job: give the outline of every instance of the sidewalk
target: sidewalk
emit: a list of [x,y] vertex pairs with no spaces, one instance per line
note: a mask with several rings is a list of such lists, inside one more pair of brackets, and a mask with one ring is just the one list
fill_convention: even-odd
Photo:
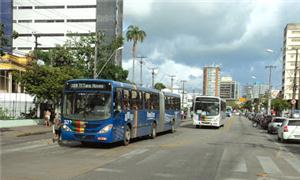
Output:
[[47,127],[43,125],[37,125],[33,126],[28,126],[16,127],[4,128],[0,128],[1,136],[1,138],[10,137],[19,137],[32,135],[43,134],[47,133],[52,132],[52,127]]

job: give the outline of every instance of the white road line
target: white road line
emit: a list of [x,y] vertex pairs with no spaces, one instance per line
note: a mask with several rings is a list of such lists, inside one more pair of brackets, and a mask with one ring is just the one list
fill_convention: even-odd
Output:
[[159,151],[158,151],[154,153],[149,156],[148,156],[144,159],[136,163],[136,165],[138,165],[145,164],[150,162],[157,161],[163,157],[169,152],[165,150],[161,150]]
[[244,173],[248,172],[246,163],[245,159],[240,159],[233,169],[234,172],[240,172]]
[[122,173],[125,171],[121,170],[114,169],[102,168],[98,168],[93,171],[104,172],[118,173]]
[[148,151],[148,149],[137,149],[135,150],[134,150],[128,153],[124,154],[119,157],[121,157],[129,159],[137,155],[142,154]]
[[285,159],[299,174],[300,172],[300,161],[298,159],[294,159],[286,158]]
[[282,175],[282,173],[270,157],[260,156],[255,157],[258,159],[261,165],[264,170],[265,173],[273,174],[277,174]]
[[13,152],[22,151],[30,149],[32,149],[40,147],[48,146],[48,144],[37,144],[35,145],[31,145],[23,147],[21,147],[10,149],[2,150],[1,154],[9,153]]
[[177,176],[171,174],[165,173],[155,173],[154,176],[162,177],[167,178],[173,178]]

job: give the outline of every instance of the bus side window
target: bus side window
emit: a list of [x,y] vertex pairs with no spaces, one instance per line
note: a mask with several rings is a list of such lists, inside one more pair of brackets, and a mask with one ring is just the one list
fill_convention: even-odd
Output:
[[117,88],[114,93],[114,110],[117,114],[118,113],[122,111],[121,104],[122,106],[122,90],[119,88]]
[[145,109],[151,109],[151,104],[150,93],[145,93],[144,96],[145,94],[144,100],[145,98]]
[[123,93],[123,110],[129,110],[130,107],[130,103],[129,98],[130,100],[130,94],[129,90],[125,90],[124,88]]
[[139,109],[138,104],[138,95],[137,91],[133,90],[131,92],[131,109],[134,110],[138,110]]

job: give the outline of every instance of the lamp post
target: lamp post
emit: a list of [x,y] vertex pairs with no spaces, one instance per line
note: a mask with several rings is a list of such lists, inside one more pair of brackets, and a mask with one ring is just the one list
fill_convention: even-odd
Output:
[[97,79],[100,75],[101,73],[104,69],[107,64],[111,59],[115,53],[119,50],[123,49],[123,45],[122,47],[120,47],[114,50],[110,57],[108,59],[102,67],[99,72],[99,74],[98,72],[94,78],[95,79]]

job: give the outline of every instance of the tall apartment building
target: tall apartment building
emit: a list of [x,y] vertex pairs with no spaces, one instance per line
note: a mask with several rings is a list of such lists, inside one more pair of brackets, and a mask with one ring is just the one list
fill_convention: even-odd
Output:
[[13,31],[12,22],[13,16],[12,12],[13,6],[13,0],[1,0],[0,3],[0,23],[4,25],[4,30],[3,28],[4,36],[8,41],[7,46],[4,47],[0,46],[1,50],[12,53],[12,36],[11,38]]
[[269,88],[268,84],[255,83],[253,86],[252,90],[253,96],[253,98],[258,98],[266,94],[267,94],[267,93],[269,89]]
[[240,96],[239,95],[240,90],[239,87],[239,83],[235,81],[233,81],[232,77],[223,77],[221,78],[220,87],[220,97],[226,100],[238,100]]
[[[19,34],[19,38],[13,41],[14,53],[27,53],[35,48],[37,38],[37,40],[39,49],[45,50],[53,48],[57,44],[62,44],[67,40],[69,35],[76,35],[81,36],[88,35],[97,31],[102,31],[111,42],[117,36],[122,36],[123,3],[123,0],[61,0],[57,1],[49,0],[13,0],[13,27]],[[118,57],[115,61],[116,64],[121,65],[122,63],[121,53]]]
[[217,65],[217,67],[210,66],[208,67],[204,67],[203,74],[203,95],[214,96],[220,96],[220,69]]
[[300,77],[298,72],[295,77],[295,70],[298,65],[299,68],[300,62],[300,57],[299,53],[300,45],[300,24],[287,24],[284,31],[283,52],[283,63],[282,82],[282,86],[283,98],[287,100],[291,100],[293,97],[293,93],[294,83],[296,86],[295,92],[296,94],[295,99],[299,99],[298,90],[300,84],[299,83],[299,79]]

